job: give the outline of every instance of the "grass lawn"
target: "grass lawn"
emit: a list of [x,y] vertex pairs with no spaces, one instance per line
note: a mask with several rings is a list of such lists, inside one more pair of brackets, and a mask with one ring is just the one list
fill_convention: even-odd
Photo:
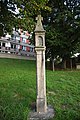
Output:
[[[0,120],[27,120],[27,116],[28,114],[31,110],[31,106],[36,100],[36,65],[35,61],[22,60],[8,59],[0,59]],[[57,71],[53,72],[48,70],[46,71],[47,87],[47,102],[54,107],[55,113],[54,119],[51,120],[80,120],[80,71]]]

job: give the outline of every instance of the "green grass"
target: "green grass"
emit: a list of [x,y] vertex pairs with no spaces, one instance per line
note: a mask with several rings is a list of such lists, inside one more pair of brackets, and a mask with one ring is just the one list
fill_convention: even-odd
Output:
[[[8,59],[0,59],[0,120],[27,120],[28,113],[31,111],[31,107],[30,107],[36,100],[36,65],[35,61],[22,60]],[[56,71],[54,72],[46,70],[47,88],[47,103],[53,106],[55,111],[55,115],[53,120],[80,120],[80,71]]]

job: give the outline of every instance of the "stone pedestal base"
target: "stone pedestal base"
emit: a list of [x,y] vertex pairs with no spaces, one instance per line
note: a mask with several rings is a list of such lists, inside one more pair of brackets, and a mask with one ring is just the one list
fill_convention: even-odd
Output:
[[46,99],[44,98],[37,98],[37,107],[36,105],[37,109],[37,112],[47,112],[47,110]]
[[43,113],[42,111],[41,113],[35,112],[31,112],[28,117],[28,120],[48,120],[54,117],[54,111],[52,107],[50,106],[48,106],[47,112]]

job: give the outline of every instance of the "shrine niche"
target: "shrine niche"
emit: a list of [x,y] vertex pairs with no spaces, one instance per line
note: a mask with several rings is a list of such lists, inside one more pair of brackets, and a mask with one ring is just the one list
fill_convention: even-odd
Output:
[[38,38],[39,44],[39,46],[43,46],[43,39],[40,35]]

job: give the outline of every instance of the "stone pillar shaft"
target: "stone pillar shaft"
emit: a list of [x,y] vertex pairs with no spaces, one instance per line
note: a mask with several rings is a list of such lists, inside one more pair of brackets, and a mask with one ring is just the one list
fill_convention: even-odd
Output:
[[36,58],[37,62],[36,60],[37,64],[37,112],[46,112],[47,110],[46,96],[46,88],[45,75],[45,50],[43,50],[39,48],[40,49],[36,50]]
[[46,95],[46,88],[45,73],[45,31],[42,24],[43,17],[42,19],[41,15],[38,15],[37,19],[36,17],[37,22],[35,30],[35,45],[36,57],[36,61],[37,73],[36,78],[37,76],[37,101],[36,99],[37,104],[36,105],[38,114],[39,113],[46,113],[47,112],[47,108]]

